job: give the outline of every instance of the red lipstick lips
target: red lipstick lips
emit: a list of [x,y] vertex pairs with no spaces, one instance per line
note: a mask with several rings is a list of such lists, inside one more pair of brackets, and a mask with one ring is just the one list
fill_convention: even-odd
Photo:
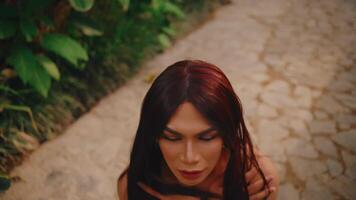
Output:
[[181,170],[179,171],[183,177],[187,179],[192,180],[199,178],[203,171],[204,170],[198,171],[186,171],[182,170],[181,172]]

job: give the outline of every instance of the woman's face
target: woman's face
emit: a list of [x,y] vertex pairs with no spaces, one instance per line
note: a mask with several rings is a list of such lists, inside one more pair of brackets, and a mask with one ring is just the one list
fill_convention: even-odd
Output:
[[178,108],[167,124],[159,140],[159,145],[164,158],[169,168],[181,184],[188,186],[195,186],[205,180],[213,170],[217,163],[221,155],[222,151],[223,141],[218,131],[211,126],[208,122],[191,103],[185,102],[178,107]]

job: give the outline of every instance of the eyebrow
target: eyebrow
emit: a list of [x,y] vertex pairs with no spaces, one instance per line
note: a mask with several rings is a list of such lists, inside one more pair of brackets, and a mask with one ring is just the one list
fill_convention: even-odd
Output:
[[[212,127],[211,127],[207,129],[197,133],[196,135],[202,135],[208,133],[212,131],[217,130],[216,128]],[[182,134],[183,136],[183,134],[175,130],[171,129],[167,127],[166,126],[164,130],[165,130],[173,134],[181,136]]]

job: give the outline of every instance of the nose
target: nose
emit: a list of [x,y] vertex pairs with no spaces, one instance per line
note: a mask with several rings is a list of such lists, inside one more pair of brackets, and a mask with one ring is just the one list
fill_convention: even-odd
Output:
[[199,153],[197,152],[193,142],[188,140],[185,144],[184,147],[184,151],[181,155],[181,159],[184,163],[189,164],[194,164],[198,162],[199,160]]

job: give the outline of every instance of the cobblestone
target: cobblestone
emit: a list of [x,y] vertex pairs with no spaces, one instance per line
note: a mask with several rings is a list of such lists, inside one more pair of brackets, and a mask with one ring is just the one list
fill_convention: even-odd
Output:
[[315,137],[314,140],[315,147],[322,153],[326,155],[330,156],[334,158],[337,158],[338,156],[337,149],[335,145],[329,139],[325,137]]
[[285,199],[294,200],[298,200],[300,199],[298,190],[290,183],[286,183],[288,184],[281,185],[280,188],[279,199]]
[[288,159],[292,167],[292,169],[298,178],[307,183],[308,183],[307,177],[308,178],[310,178],[317,175],[327,171],[326,165],[321,161],[314,159],[308,159],[296,157],[289,157]]
[[348,153],[345,151],[343,151],[342,154],[346,167],[346,176],[350,177],[352,179],[356,180],[356,156],[352,155],[353,154]]
[[316,181],[312,179],[310,179],[307,183],[306,188],[307,188],[302,194],[302,199],[305,200],[321,199],[326,200],[331,200],[335,198],[333,196],[329,189],[320,184]]
[[284,200],[302,199],[307,200],[324,199],[322,200],[356,199],[355,187],[356,127],[356,2],[351,0],[264,0],[232,0],[232,3],[219,9],[211,20],[175,44],[160,55],[147,62],[137,75],[124,86],[103,100],[87,114],[83,116],[59,137],[44,144],[11,173],[21,177],[21,181],[15,183],[1,198],[7,200],[78,200],[117,199],[116,188],[116,180],[121,171],[127,166],[131,144],[137,127],[140,107],[143,97],[149,86],[143,79],[148,76],[157,74],[170,64],[178,60],[189,58],[206,60],[219,66],[227,75],[242,101],[249,128],[258,147],[275,161],[282,181],[279,199]]
[[306,125],[304,121],[299,119],[293,119],[287,124],[289,128],[291,128],[293,134],[294,134],[308,141],[312,140],[311,139],[310,132],[308,130]]
[[346,148],[356,153],[356,129],[355,129],[347,131],[343,132],[342,132],[331,137],[337,143],[345,148]]
[[329,172],[332,177],[337,177],[341,175],[343,171],[343,168],[341,164],[337,161],[333,159],[329,159],[327,160],[327,164],[328,170]]
[[309,127],[310,125],[310,130],[312,134],[331,134],[336,133],[336,123],[334,121],[330,120],[314,120],[310,122]]
[[283,145],[286,147],[286,152],[288,155],[292,155],[297,156],[308,158],[318,158],[319,155],[314,146],[309,142],[301,139],[295,138],[289,138],[285,140]]
[[260,104],[258,107],[258,112],[259,116],[263,117],[267,117],[271,118],[279,116],[278,115],[277,111],[273,107],[267,106],[263,104]]

